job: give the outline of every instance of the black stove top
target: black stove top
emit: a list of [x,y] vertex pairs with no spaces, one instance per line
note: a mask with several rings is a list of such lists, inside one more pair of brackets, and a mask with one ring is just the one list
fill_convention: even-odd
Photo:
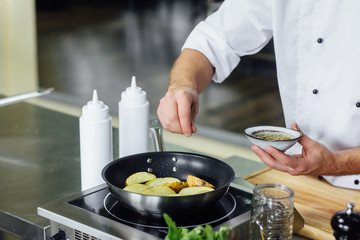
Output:
[[[119,201],[109,192],[108,187],[78,198],[68,202],[70,204],[112,220],[132,227],[160,238],[164,238],[167,232],[167,226],[163,218],[158,216],[150,216],[142,215],[121,205]],[[251,202],[252,194],[243,191],[236,188],[230,187],[228,193],[215,205],[209,209],[194,213],[174,216],[170,216],[176,223],[178,227],[192,228],[199,225],[204,225],[208,224],[215,228],[225,224],[231,225],[230,222],[235,218],[251,210]]]

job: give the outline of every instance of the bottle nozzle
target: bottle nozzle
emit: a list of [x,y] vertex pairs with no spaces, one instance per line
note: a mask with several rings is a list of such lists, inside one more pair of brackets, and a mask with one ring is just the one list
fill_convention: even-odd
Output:
[[97,104],[98,102],[98,96],[96,88],[95,90],[94,88],[92,102],[93,104]]
[[93,91],[93,95],[92,100],[88,102],[88,105],[87,103],[89,109],[100,109],[104,107],[104,106],[103,102],[98,99],[98,96],[97,91],[95,88]]
[[137,89],[136,78],[135,76],[132,76],[131,89],[134,91]]
[[141,88],[137,86],[136,77],[134,76],[132,76],[131,81],[131,86],[127,87],[125,91],[123,92],[122,93],[121,98],[123,103],[135,105],[133,104],[142,104],[146,102],[146,94]]

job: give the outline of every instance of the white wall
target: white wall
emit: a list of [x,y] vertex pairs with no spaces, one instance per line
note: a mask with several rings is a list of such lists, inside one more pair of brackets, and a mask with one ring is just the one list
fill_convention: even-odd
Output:
[[9,95],[30,91],[37,89],[38,85],[36,38],[35,0],[0,0],[0,94]]

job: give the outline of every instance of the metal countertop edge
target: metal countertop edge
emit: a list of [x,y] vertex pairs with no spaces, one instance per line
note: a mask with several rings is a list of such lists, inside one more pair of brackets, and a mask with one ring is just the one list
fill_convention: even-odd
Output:
[[12,230],[11,234],[16,234],[16,236],[24,237],[25,236],[32,236],[32,239],[46,239],[45,237],[49,235],[50,233],[50,225],[40,226],[14,215],[4,211],[0,211],[0,220],[1,224],[0,229],[8,233],[10,228]]
[[[41,216],[46,218],[50,217],[56,222],[83,232],[89,232],[88,229],[99,234],[98,238],[101,239],[113,240],[124,239],[137,239],[158,240],[158,238],[131,227],[111,220],[104,217],[69,204],[68,202],[75,199],[93,192],[99,191],[107,187],[105,183],[98,186],[65,198],[54,201],[46,204],[37,208],[37,213]],[[94,222],[101,222],[103,225],[94,224]],[[119,231],[119,224],[121,224],[121,232]]]

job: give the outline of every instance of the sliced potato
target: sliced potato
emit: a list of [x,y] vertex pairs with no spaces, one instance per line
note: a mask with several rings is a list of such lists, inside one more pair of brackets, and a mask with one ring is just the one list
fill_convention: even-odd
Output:
[[192,175],[188,175],[186,182],[182,182],[177,178],[171,177],[157,178],[154,174],[147,172],[138,172],[133,174],[126,179],[125,186],[126,186],[123,190],[147,195],[164,196],[179,196],[199,194],[215,190],[213,189],[216,187],[204,180],[200,178],[196,177]]
[[138,183],[143,183],[153,179],[156,179],[156,176],[154,174],[147,172],[138,172],[133,174],[126,179],[125,186],[126,186]]
[[141,193],[147,189],[149,188],[147,186],[143,184],[136,183],[134,184],[129,185],[124,188],[123,189],[123,190],[136,193]]
[[153,179],[145,183],[146,186],[151,187],[157,186],[159,185],[163,185],[167,183],[178,182],[180,182],[180,180],[176,178],[172,177],[165,177],[163,178],[159,178]]
[[166,196],[173,197],[185,196],[185,195],[177,193],[175,194],[171,194]]
[[188,187],[183,189],[178,193],[181,195],[192,195],[199,194],[207,192],[214,191],[214,189],[209,187],[204,186],[202,187]]
[[216,187],[202,179],[199,178],[192,175],[188,175],[187,180],[188,181],[186,181],[189,187],[199,187],[204,186],[212,188],[214,188]]
[[172,197],[179,196],[179,194],[175,193],[176,194],[170,194],[166,196]]
[[188,185],[186,182],[169,182],[171,183],[166,183],[162,185],[167,186],[173,190],[177,193],[181,191],[183,189],[189,186]]
[[173,194],[177,194],[173,190],[166,186],[159,185],[157,186],[151,187],[142,192],[142,194],[148,195],[165,196],[171,195]]

